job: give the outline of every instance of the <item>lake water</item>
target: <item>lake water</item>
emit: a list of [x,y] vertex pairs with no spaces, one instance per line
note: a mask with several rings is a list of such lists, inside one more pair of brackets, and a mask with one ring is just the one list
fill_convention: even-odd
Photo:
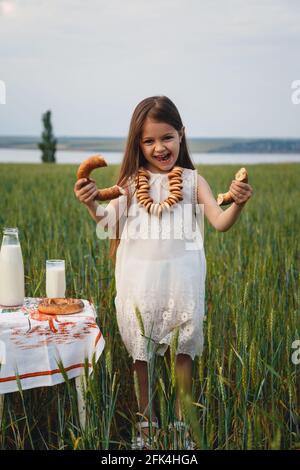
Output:
[[[249,164],[281,163],[300,162],[300,154],[264,154],[248,153],[240,154],[206,153],[192,153],[191,155],[192,159],[195,164],[236,164],[240,165]],[[40,154],[40,150],[10,149],[0,148],[0,163],[41,163]],[[73,151],[58,151],[56,154],[56,161],[60,164],[78,164],[91,155],[91,152]],[[108,164],[117,164],[121,163],[124,154],[120,152],[104,152],[103,155]]]

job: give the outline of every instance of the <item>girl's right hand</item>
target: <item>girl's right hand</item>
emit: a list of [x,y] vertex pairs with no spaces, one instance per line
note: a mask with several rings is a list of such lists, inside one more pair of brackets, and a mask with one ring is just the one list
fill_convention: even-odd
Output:
[[81,202],[88,206],[91,206],[98,192],[98,191],[95,180],[89,178],[90,180],[91,181],[86,184],[88,180],[84,178],[80,178],[82,179],[77,180],[74,186],[74,192],[77,199]]

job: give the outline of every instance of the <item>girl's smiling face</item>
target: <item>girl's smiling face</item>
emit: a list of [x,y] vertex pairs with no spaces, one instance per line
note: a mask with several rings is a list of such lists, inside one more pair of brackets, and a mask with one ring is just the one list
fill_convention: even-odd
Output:
[[147,163],[146,168],[153,173],[168,172],[172,169],[176,162],[179,154],[180,144],[183,136],[184,126],[179,133],[174,127],[166,123],[154,121],[148,118],[145,121],[140,141],[140,146]]

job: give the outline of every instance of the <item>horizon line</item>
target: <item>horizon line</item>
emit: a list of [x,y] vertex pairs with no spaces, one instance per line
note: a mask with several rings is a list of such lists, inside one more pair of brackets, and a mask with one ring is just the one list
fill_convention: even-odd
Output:
[[[300,140],[300,135],[299,137],[291,136],[279,136],[281,137],[275,136],[242,136],[214,136],[210,137],[206,136],[186,136],[187,140],[190,139],[205,139],[209,140],[210,139],[221,140],[227,139],[234,140],[238,139],[239,140],[245,140],[249,139],[262,140],[268,139],[269,140]],[[76,139],[127,139],[129,136],[102,136],[92,135],[88,136],[84,135],[55,135],[56,140],[57,139],[65,138]],[[10,134],[0,134],[0,138],[29,138],[40,139],[41,137],[40,135],[36,135]]]

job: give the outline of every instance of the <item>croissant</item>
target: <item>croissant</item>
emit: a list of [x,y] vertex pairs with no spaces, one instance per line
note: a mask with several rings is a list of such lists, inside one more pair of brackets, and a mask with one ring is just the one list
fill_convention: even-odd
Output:
[[[219,193],[217,197],[217,204],[220,205],[227,205],[235,201],[232,197],[232,195],[229,190],[228,192],[224,193]],[[235,175],[235,180],[242,182],[248,183],[248,174],[246,169],[245,168],[241,168]]]
[[[95,155],[90,157],[81,163],[77,171],[77,179],[85,178],[89,180],[89,176],[94,169],[108,166],[104,158],[100,155]],[[114,199],[118,197],[123,194],[126,194],[125,190],[117,185],[108,188],[100,189],[98,191],[98,195],[94,198],[101,201]]]

